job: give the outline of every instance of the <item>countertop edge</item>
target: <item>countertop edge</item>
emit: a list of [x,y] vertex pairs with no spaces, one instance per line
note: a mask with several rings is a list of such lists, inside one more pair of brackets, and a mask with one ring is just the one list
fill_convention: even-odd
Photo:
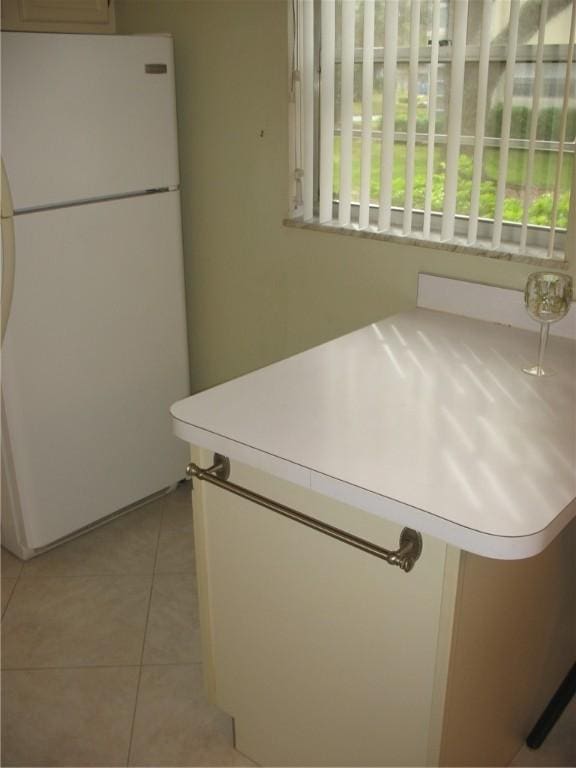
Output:
[[507,536],[492,534],[472,529],[423,510],[323,474],[197,426],[184,422],[172,413],[173,431],[176,436],[189,443],[218,453],[287,481],[363,510],[380,517],[430,535],[467,552],[490,558],[507,560],[524,559],[540,554],[560,532],[576,515],[576,499],[572,500],[556,518],[542,530],[527,535]]

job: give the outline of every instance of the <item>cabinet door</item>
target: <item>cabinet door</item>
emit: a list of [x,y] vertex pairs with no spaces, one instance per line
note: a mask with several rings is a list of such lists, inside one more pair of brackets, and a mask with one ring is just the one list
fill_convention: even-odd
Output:
[[[205,483],[196,482],[194,504],[203,636],[208,686],[216,703],[235,718],[236,748],[261,765],[393,766],[434,764],[439,723],[433,715],[438,706],[436,678],[442,643],[441,606],[448,549],[443,542],[426,537],[422,556],[410,574],[371,556]],[[401,527],[234,462],[230,480],[392,549],[396,548]],[[209,465],[212,456],[204,451],[200,460]]]
[[63,32],[114,32],[114,13],[113,0],[3,0],[2,7],[2,29],[9,30]]

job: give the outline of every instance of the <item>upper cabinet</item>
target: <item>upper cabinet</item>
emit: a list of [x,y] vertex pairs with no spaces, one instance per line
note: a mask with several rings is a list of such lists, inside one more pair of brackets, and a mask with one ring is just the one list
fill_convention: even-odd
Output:
[[115,32],[114,0],[3,0],[1,13],[2,29],[7,30],[38,32],[111,33]]

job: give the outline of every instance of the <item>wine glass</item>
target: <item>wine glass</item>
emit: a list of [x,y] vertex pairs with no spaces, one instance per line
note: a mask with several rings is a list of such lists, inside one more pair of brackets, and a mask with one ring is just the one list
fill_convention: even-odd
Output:
[[525,305],[529,315],[541,325],[537,365],[523,368],[525,373],[539,377],[554,374],[553,370],[543,368],[543,360],[549,332],[550,324],[563,318],[569,310],[572,297],[572,278],[568,275],[562,273],[548,272],[536,272],[528,275],[524,296]]

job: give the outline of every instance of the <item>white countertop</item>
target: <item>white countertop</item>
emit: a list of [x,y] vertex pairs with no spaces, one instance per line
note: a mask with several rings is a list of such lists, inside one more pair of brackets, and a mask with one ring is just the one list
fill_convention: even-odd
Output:
[[538,333],[424,309],[417,309],[387,319],[283,361],[178,402],[171,409],[175,434],[187,441],[212,450],[380,516],[437,537],[463,549],[487,556],[506,559],[524,558],[540,552],[576,514],[576,341],[551,336],[545,360],[558,374],[540,379],[522,373],[523,365],[536,363]]

